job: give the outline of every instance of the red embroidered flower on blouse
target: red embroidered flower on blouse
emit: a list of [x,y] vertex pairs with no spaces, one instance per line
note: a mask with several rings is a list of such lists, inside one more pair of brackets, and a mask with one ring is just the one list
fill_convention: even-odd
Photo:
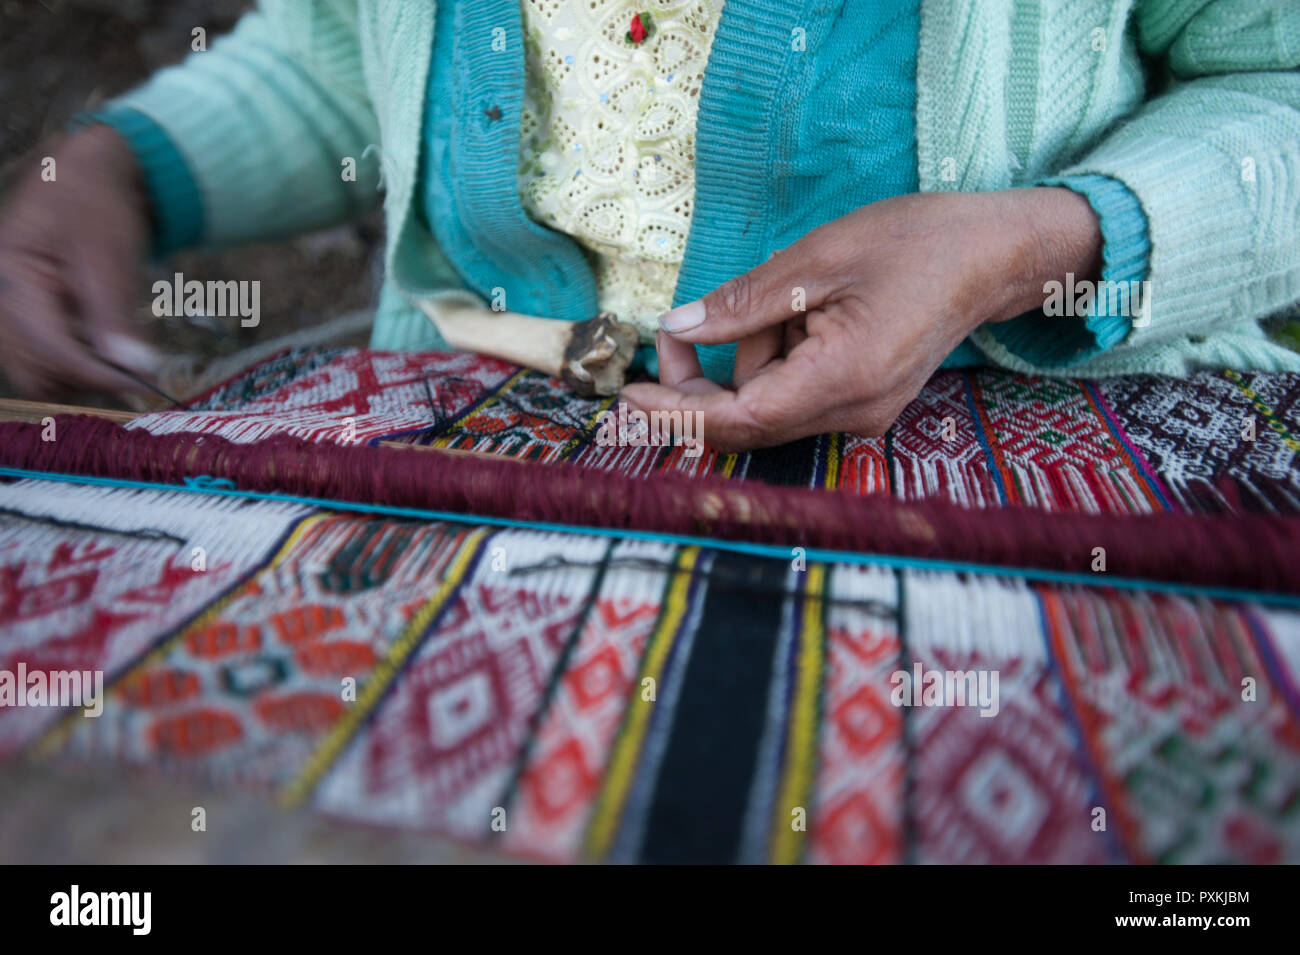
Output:
[[629,30],[626,35],[627,41],[637,45],[641,43],[653,32],[653,22],[651,16],[647,11],[633,15]]

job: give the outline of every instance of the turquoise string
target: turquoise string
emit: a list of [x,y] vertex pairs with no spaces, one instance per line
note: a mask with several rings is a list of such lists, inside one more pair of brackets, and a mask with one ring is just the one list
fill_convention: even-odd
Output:
[[[164,484],[0,467],[0,476],[143,490],[190,492],[229,497],[296,503],[325,510],[370,513],[462,524],[480,524],[514,529],[539,530],[621,539],[655,541],[680,546],[694,546],[790,561],[794,549],[790,547],[654,532],[527,521],[483,515],[467,514],[274,493],[239,490],[231,481],[207,476],[188,477],[182,485]],[[803,548],[806,561],[976,574],[995,577],[1017,577],[1046,582],[1163,593],[1300,608],[1300,595],[1293,595],[1108,576],[1102,581],[1095,575],[1019,567],[1009,567],[880,554],[872,554],[816,548]]]

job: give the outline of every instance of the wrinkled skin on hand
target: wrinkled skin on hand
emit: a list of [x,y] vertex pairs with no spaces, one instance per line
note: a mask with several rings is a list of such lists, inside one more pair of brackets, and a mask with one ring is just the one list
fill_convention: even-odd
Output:
[[[1043,304],[1042,284],[1072,271],[1081,279],[1098,274],[1101,242],[1098,220],[1084,198],[1064,188],[1030,188],[991,193],[930,193],[901,196],[868,205],[816,229],[754,269],[662,317],[657,341],[660,382],[625,386],[622,398],[639,411],[690,412],[698,416],[710,443],[723,452],[773,446],[815,434],[839,430],[874,437],[885,432],[945,358],[981,323],[1003,321]],[[732,387],[720,386],[703,376],[694,345],[734,343],[737,347]]]

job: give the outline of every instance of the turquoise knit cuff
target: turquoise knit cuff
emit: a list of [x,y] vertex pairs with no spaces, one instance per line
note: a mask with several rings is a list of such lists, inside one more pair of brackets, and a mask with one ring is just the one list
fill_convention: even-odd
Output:
[[736,344],[726,344],[722,345],[697,345],[696,350],[704,375],[715,382],[722,384],[731,384],[733,373],[736,348]]
[[[985,328],[991,336],[1013,354],[1031,364],[1043,368],[1067,366],[1100,355],[1124,339],[1132,328],[1138,304],[1144,311],[1149,305],[1144,295],[1140,303],[1130,301],[1130,283],[1142,281],[1147,274],[1150,249],[1147,219],[1138,199],[1122,182],[1101,175],[1081,175],[1043,180],[1034,185],[1067,187],[1086,198],[1099,219],[1103,243],[1102,285],[1083,317],[1048,316],[1040,309]],[[1064,298],[1067,304],[1075,299],[1067,287]]]
[[204,229],[204,210],[198,186],[185,160],[169,136],[157,123],[140,111],[127,107],[109,106],[101,110],[76,117],[73,125],[105,124],[116,130],[132,151],[140,169],[149,201],[153,228],[152,255],[159,260],[172,252],[199,244]]

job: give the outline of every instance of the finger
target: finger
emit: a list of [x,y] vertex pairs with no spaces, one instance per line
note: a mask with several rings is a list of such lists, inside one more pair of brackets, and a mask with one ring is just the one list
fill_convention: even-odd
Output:
[[60,396],[61,390],[57,385],[37,372],[30,365],[7,361],[4,363],[4,370],[12,386],[19,396],[35,401],[53,401]]
[[162,363],[162,356],[145,340],[129,317],[133,295],[132,283],[139,270],[134,261],[122,262],[112,250],[89,248],[80,251],[72,272],[73,291],[82,317],[85,336],[94,349],[112,361],[148,378],[156,374]]
[[136,382],[98,361],[70,333],[70,317],[62,300],[51,284],[14,277],[11,271],[2,292],[0,321],[9,330],[6,360],[10,368],[22,366],[27,369],[29,379],[44,380],[47,384],[39,386],[41,391],[49,391],[48,382],[75,386],[88,390],[108,393],[145,392]]
[[658,358],[659,382],[669,387],[679,387],[685,381],[704,377],[695,347],[688,343],[676,341],[669,335],[661,330],[656,333],[655,343]]
[[132,378],[103,363],[81,343],[65,334],[46,338],[36,345],[40,350],[37,361],[44,373],[63,384],[103,394],[116,395],[130,393],[152,398],[153,392]]
[[643,411],[691,413],[704,440],[721,451],[748,450],[779,445],[817,432],[826,410],[814,374],[815,368],[811,362],[793,357],[754,379],[737,391],[723,389],[709,394],[691,394],[661,385],[641,383],[623,388],[624,399]]
[[741,387],[755,377],[788,350],[783,348],[783,326],[779,325],[764,329],[738,342],[733,369],[733,382],[736,387]]
[[788,353],[793,351],[808,338],[806,316],[800,316],[786,323],[783,327],[784,339],[784,350]]
[[672,310],[659,318],[661,327],[679,340],[700,344],[719,344],[737,342],[764,329],[777,325],[801,311],[818,306],[836,290],[824,275],[823,240],[815,231],[757,267],[730,280],[700,299]]
[[694,346],[687,343],[677,342],[661,331],[657,334],[656,345],[660,358],[660,383],[690,394],[706,394],[724,390],[723,386],[706,377],[703,372]]

